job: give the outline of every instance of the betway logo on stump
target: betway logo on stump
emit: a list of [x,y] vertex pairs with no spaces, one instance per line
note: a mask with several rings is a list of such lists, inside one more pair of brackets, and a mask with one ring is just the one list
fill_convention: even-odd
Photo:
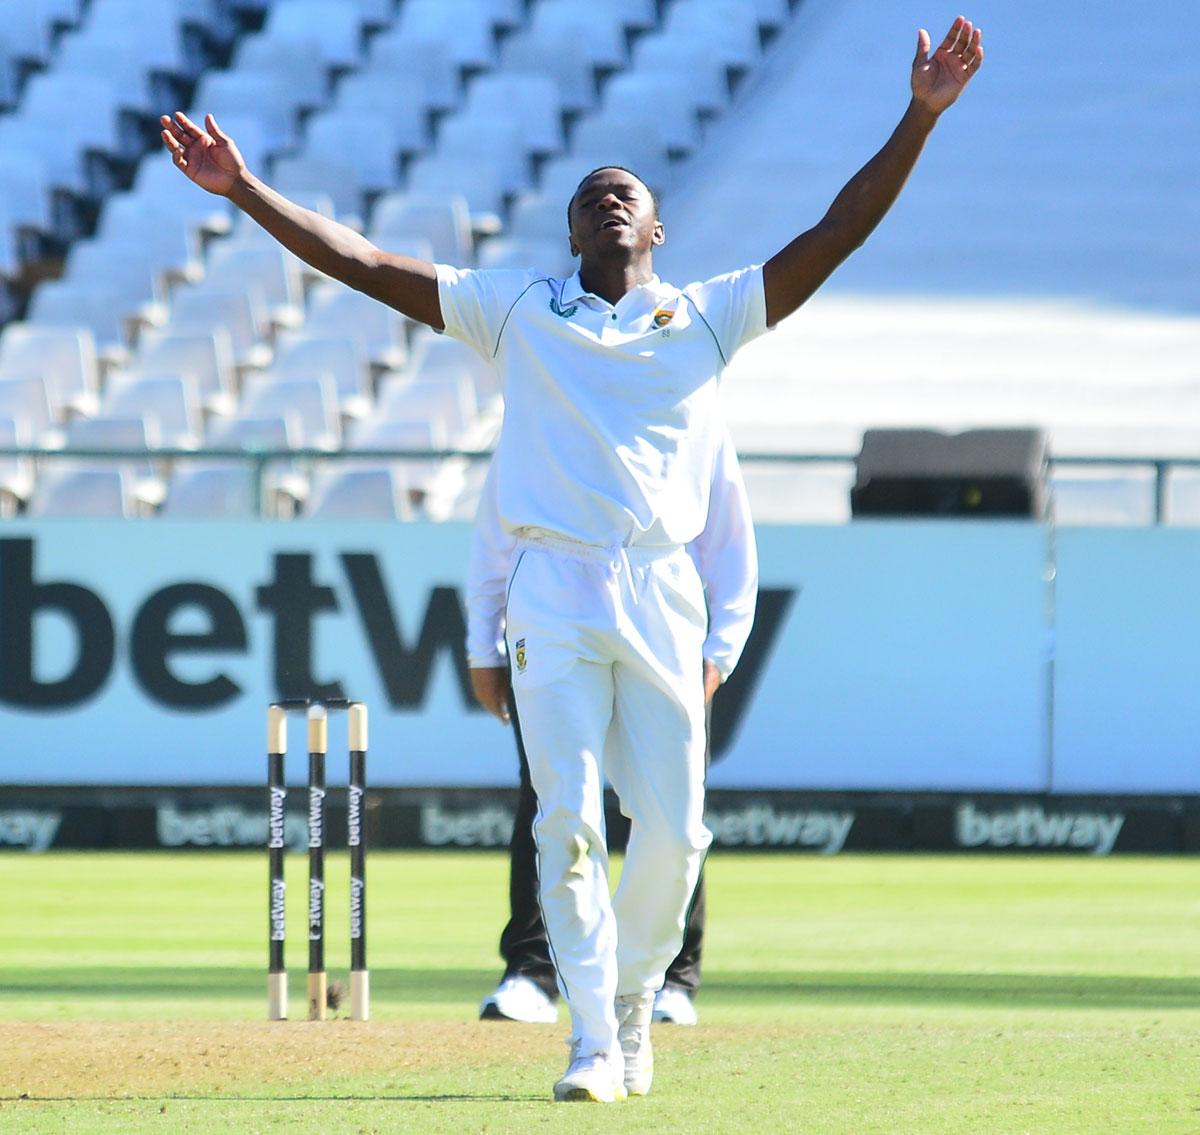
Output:
[[990,848],[1044,849],[1065,848],[1089,851],[1095,855],[1108,855],[1113,849],[1126,818],[1123,812],[1104,812],[1048,810],[1037,804],[987,810],[966,802],[957,808],[955,822],[955,837],[958,845],[965,848],[985,847]]

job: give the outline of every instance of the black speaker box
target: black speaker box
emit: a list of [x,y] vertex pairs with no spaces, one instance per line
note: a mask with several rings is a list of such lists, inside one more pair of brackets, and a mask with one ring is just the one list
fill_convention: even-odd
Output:
[[1044,432],[1033,428],[976,429],[956,434],[920,429],[867,429],[856,465],[856,483],[851,490],[852,516],[1030,517],[1041,520],[1046,516],[1048,448]]

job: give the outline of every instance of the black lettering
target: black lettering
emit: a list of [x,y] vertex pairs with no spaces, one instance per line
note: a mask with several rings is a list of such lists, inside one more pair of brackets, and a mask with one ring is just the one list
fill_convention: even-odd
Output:
[[[33,577],[34,542],[29,539],[0,540],[0,701],[30,709],[60,709],[84,703],[101,689],[111,674],[115,653],[115,635],[111,617],[101,597],[82,585],[64,582],[36,583]],[[34,673],[36,655],[34,629],[38,612],[56,611],[72,623],[78,643],[77,656],[65,675],[48,681],[40,680]]]
[[446,586],[433,588],[415,647],[409,648],[405,644],[375,556],[364,553],[346,553],[342,558],[362,623],[392,708],[414,708],[422,706],[437,653],[441,650],[447,650],[453,659],[464,706],[470,710],[480,710],[471,693],[465,648],[465,618],[457,589]]
[[731,745],[744,713],[749,707],[756,687],[780,630],[798,590],[782,587],[778,589],[759,589],[754,626],[738,665],[727,681],[722,685],[712,702],[711,729],[711,756],[713,762],[718,762]]
[[[138,612],[133,623],[131,650],[133,671],[140,686],[153,699],[167,706],[188,709],[210,709],[226,704],[242,691],[226,674],[218,674],[203,682],[191,683],[183,681],[172,672],[169,662],[170,655],[206,651],[245,651],[247,647],[246,629],[238,608],[228,595],[215,587],[199,583],[179,583],[154,592]],[[207,615],[209,630],[199,633],[173,632],[170,628],[172,615],[186,607],[201,608]]]
[[274,578],[269,584],[258,587],[256,593],[258,608],[274,614],[274,679],[278,698],[345,698],[341,682],[320,682],[312,675],[312,618],[318,611],[337,611],[337,601],[332,588],[314,584],[312,578],[312,556],[308,554],[277,554],[274,559]]

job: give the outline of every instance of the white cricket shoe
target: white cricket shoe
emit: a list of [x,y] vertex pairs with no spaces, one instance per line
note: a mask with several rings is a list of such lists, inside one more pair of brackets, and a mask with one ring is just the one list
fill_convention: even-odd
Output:
[[652,1019],[656,1022],[669,1023],[684,1026],[695,1026],[698,1021],[698,1015],[691,998],[682,988],[675,986],[664,986],[655,997]]
[[527,1023],[555,1023],[558,1018],[557,1006],[534,981],[520,974],[505,978],[493,992],[480,1004],[480,1016],[481,1020],[506,1020]]
[[554,1101],[559,1102],[583,1102],[612,1103],[626,1098],[627,1093],[622,1080],[622,1069],[616,1065],[607,1052],[581,1054],[577,1041],[572,1044],[572,1054],[566,1073],[554,1086]]
[[618,1026],[618,1038],[624,1059],[624,1086],[629,1095],[645,1096],[649,1091],[653,1075],[653,1057],[650,1036],[650,1029],[655,995],[647,993],[616,998],[615,1006]]

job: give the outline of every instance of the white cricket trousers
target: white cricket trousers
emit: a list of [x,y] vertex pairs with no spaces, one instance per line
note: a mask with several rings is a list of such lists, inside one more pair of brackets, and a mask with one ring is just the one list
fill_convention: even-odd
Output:
[[[657,991],[681,945],[687,913],[711,836],[703,821],[705,734],[702,651],[707,619],[702,585],[692,560],[681,546],[606,549],[546,535],[518,539],[509,578],[506,633],[515,700],[538,809],[534,830],[538,850],[541,906],[553,957],[581,1053],[618,1051],[614,997]],[[603,799],[606,774],[632,824],[620,886],[610,900]]]

